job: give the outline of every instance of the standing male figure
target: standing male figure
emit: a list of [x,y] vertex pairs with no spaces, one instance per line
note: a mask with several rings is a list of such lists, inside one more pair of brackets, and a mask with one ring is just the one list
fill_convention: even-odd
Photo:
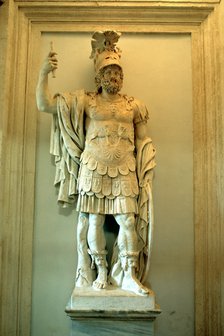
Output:
[[[78,259],[76,286],[92,286],[97,289],[106,289],[109,283],[141,295],[149,295],[149,290],[141,282],[147,269],[147,258],[150,253],[151,246],[152,218],[152,203],[151,192],[152,170],[155,165],[154,160],[155,151],[147,134],[148,111],[144,105],[135,99],[121,94],[123,78],[123,73],[120,61],[121,51],[115,46],[121,34],[114,31],[94,32],[92,42],[92,58],[94,59],[96,92],[87,92],[83,90],[70,93],[57,94],[55,97],[51,97],[48,90],[48,74],[56,69],[58,64],[55,52],[51,52],[41,68],[37,88],[37,104],[40,111],[51,112],[54,116],[54,124],[51,145],[51,153],[55,155],[56,171],[55,184],[59,186],[59,201],[70,203],[75,201],[79,217],[77,233]],[[109,277],[108,272],[106,242],[103,227],[107,214],[113,215],[119,226],[119,233],[115,246]],[[95,279],[92,270],[95,266],[97,274]]]

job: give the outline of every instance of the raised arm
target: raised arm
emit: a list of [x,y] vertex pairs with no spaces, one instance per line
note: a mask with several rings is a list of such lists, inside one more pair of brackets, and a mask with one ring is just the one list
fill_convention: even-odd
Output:
[[57,68],[58,60],[57,62],[56,53],[54,52],[50,52],[48,56],[45,60],[40,70],[38,82],[36,90],[36,96],[37,106],[39,110],[40,111],[44,112],[53,113],[53,114],[57,113],[57,105],[56,98],[53,98],[50,94],[48,86],[48,74]]

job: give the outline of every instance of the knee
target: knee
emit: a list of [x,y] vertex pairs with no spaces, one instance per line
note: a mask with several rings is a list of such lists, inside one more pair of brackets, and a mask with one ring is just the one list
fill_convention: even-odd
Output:
[[124,226],[125,230],[130,231],[128,232],[133,232],[135,229],[135,217],[133,216],[127,216],[124,222]]
[[91,214],[89,218],[89,226],[92,228],[97,228],[95,229],[103,227],[104,223],[104,219],[103,216],[96,214]]
[[78,219],[78,225],[80,228],[87,227],[88,225],[88,214],[84,213],[80,213]]
[[80,241],[85,239],[87,233],[88,227],[88,216],[85,214],[80,214],[78,219],[77,232],[77,241]]

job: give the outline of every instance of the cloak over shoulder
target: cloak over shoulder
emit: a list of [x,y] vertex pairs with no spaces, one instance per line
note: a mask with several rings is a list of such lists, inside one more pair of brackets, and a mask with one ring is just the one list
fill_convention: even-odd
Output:
[[85,94],[84,89],[73,93],[57,94],[57,115],[53,115],[53,119],[51,137],[50,152],[55,158],[56,171],[54,184],[58,189],[58,202],[66,207],[68,205],[76,202],[78,193],[77,188],[77,181],[81,154],[84,148],[84,104]]

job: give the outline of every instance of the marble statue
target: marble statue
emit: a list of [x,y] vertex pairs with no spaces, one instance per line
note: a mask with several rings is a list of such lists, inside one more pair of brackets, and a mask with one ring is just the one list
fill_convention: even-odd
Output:
[[[153,220],[152,195],[152,185],[155,151],[151,140],[148,136],[147,123],[149,116],[146,106],[136,99],[120,93],[123,80],[123,71],[121,63],[121,51],[116,45],[121,34],[114,31],[94,32],[92,39],[92,53],[90,57],[94,60],[96,92],[87,92],[83,90],[67,93],[61,93],[51,96],[48,89],[48,76],[50,72],[54,73],[58,66],[57,55],[52,49],[41,67],[36,93],[38,110],[53,114],[53,122],[51,142],[51,153],[55,158],[56,171],[55,184],[58,188],[58,202],[64,205],[74,203],[79,214],[77,229],[78,262],[76,280],[76,287],[83,287],[90,286],[99,290],[106,290],[111,286],[116,287],[142,295],[148,295],[151,290],[142,284],[148,271],[152,240]],[[104,224],[107,214],[113,215],[119,226],[119,233],[114,246],[111,265],[108,265]]]

